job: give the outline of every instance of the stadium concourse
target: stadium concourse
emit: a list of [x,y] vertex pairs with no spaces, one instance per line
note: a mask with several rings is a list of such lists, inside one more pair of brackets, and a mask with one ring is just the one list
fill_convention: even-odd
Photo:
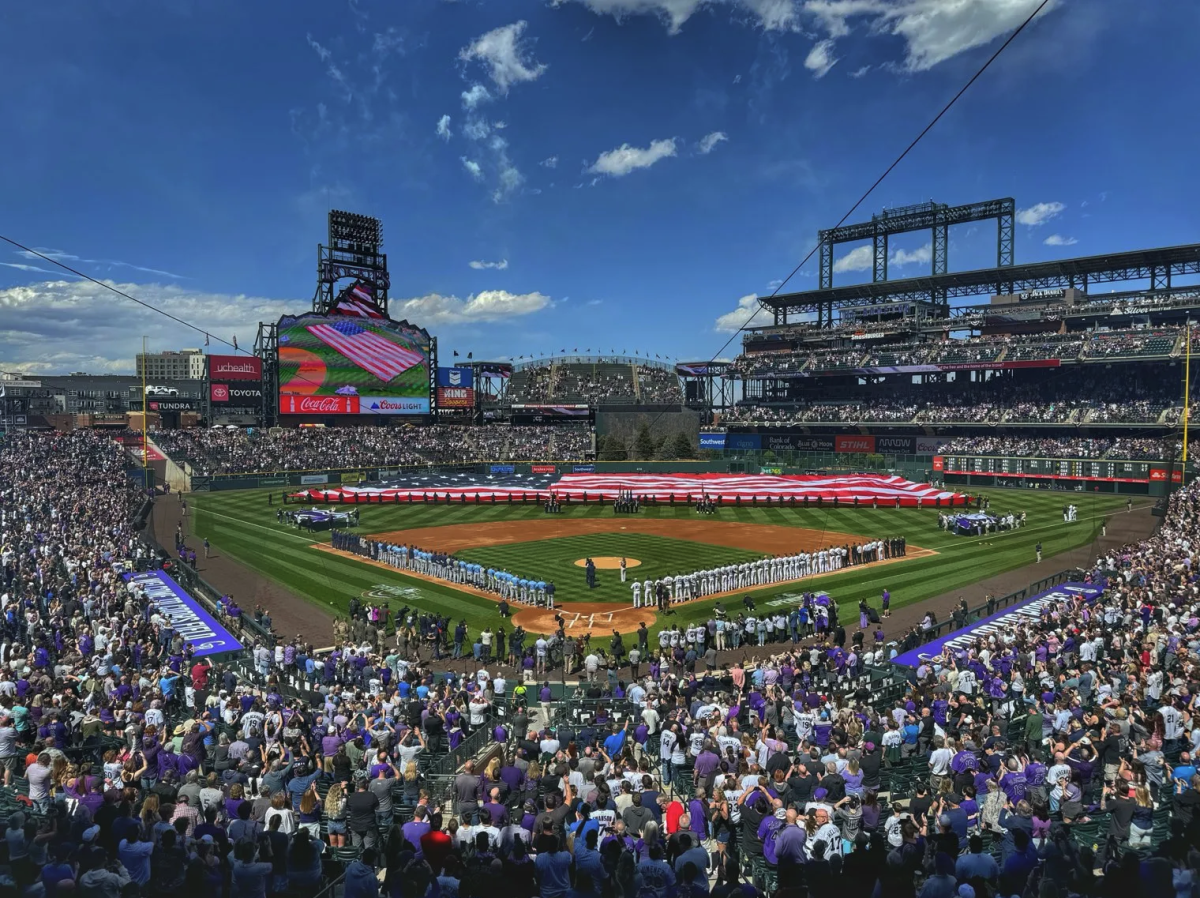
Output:
[[[362,646],[378,629],[358,613],[350,627],[355,644],[320,657],[306,645],[256,646],[251,660],[205,655],[212,647],[169,617],[151,591],[123,585],[118,573],[154,563],[132,523],[143,497],[126,479],[124,450],[101,433],[10,435],[0,450],[0,524],[3,528],[5,609],[0,695],[0,740],[8,870],[15,894],[36,894],[69,881],[84,896],[221,892],[228,877],[234,895],[315,894],[326,880],[344,875],[347,895],[375,896],[382,866],[389,895],[671,895],[677,884],[713,896],[798,895],[1191,895],[1200,874],[1200,779],[1192,760],[1200,739],[1194,716],[1200,678],[1200,604],[1194,584],[1200,538],[1200,484],[1175,492],[1158,534],[1122,546],[1096,545],[1075,588],[1048,591],[1029,610],[1010,608],[990,628],[937,644],[900,689],[876,695],[858,674],[857,650],[776,642],[749,663],[706,660],[701,673],[689,659],[648,657],[598,680],[591,656],[581,659],[588,684],[560,709],[546,686],[525,687],[483,655],[468,676],[446,678],[415,657],[416,634],[403,630],[395,646]],[[227,603],[228,623],[244,634]]]

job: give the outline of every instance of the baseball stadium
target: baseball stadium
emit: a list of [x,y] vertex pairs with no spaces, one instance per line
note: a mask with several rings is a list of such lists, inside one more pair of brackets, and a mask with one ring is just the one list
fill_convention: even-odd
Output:
[[[0,39],[14,82],[0,99],[17,136],[0,149],[10,222],[0,232],[0,884],[20,898],[1128,898],[1200,898],[1200,450],[1190,435],[1200,283],[1193,190],[1196,129],[1161,85],[1189,83],[1197,10],[1176,0],[1130,8],[1111,0],[556,0],[511,11],[503,4],[288,4],[88,4],[14,5]],[[1175,116],[1170,132],[1126,127]]]

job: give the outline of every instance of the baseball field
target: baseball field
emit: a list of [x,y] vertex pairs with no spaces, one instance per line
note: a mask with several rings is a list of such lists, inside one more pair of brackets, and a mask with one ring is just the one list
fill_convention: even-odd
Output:
[[[893,608],[921,601],[1032,563],[1037,543],[1042,543],[1046,575],[1056,571],[1052,557],[1095,540],[1105,516],[1125,509],[1124,497],[997,489],[990,493],[992,514],[1027,513],[1027,527],[973,538],[941,531],[936,510],[848,508],[725,508],[705,517],[686,507],[648,507],[636,515],[615,515],[609,505],[568,506],[562,514],[548,515],[537,505],[361,505],[359,534],[442,552],[528,578],[555,582],[557,602],[570,620],[577,614],[597,632],[634,629],[644,619],[655,629],[664,624],[650,611],[632,611],[631,583],[775,555],[899,536],[907,538],[909,556],[784,584],[739,591],[723,600],[731,611],[745,593],[759,600],[787,600],[803,591],[825,590],[840,604],[855,608],[864,597],[877,607],[882,589],[891,590]],[[494,597],[398,571],[330,548],[328,533],[308,533],[276,521],[279,493],[269,507],[265,490],[193,494],[195,535],[209,539],[215,549],[332,613],[343,613],[352,597],[446,614],[476,629],[499,622]],[[683,604],[669,620],[673,624],[708,618],[717,598]],[[550,631],[554,626],[551,615],[514,606],[518,622],[531,631]],[[1080,505],[1079,521],[1065,525],[1060,509],[1067,500]],[[589,590],[582,564],[588,556],[597,562],[597,586]],[[622,584],[616,567],[620,558],[627,559],[629,583]]]

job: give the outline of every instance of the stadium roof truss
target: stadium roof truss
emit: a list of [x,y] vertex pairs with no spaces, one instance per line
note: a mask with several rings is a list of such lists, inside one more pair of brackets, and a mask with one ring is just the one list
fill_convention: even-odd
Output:
[[774,314],[775,326],[787,324],[789,315],[816,313],[820,322],[832,324],[834,310],[889,302],[922,301],[935,304],[946,317],[950,316],[949,299],[988,295],[1009,295],[1047,289],[1076,288],[1086,293],[1090,285],[1136,281],[1148,281],[1150,292],[1171,290],[1174,277],[1200,274],[1200,243],[1172,247],[1133,251],[1019,265],[1006,264],[992,268],[950,273],[945,272],[910,278],[837,287],[829,286],[816,290],[760,298],[760,305]]

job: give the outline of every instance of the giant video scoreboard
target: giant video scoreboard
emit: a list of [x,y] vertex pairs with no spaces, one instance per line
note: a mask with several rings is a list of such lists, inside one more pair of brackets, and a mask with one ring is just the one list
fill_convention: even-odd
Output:
[[[1165,481],[1168,477],[1166,463],[1159,461],[1102,459],[1076,459],[985,456],[940,455],[934,457],[934,470],[948,474],[971,475],[990,475],[998,477],[1041,479],[1069,479],[1085,481],[1139,483]],[[1174,473],[1177,481],[1182,477],[1178,468]]]

